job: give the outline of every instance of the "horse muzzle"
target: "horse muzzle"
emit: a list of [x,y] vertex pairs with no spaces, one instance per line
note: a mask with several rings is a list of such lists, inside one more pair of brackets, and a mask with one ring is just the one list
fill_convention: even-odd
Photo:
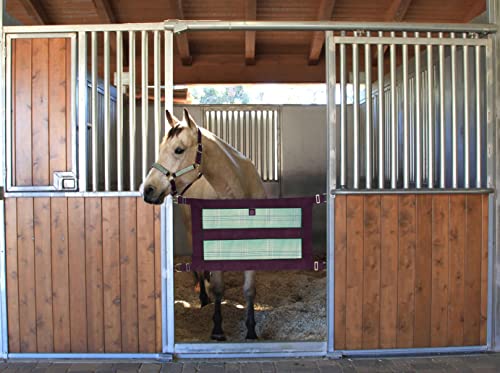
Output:
[[168,191],[162,191],[164,192],[159,191],[154,187],[151,185],[145,185],[143,191],[143,196],[144,200],[146,203],[159,205],[162,204],[166,196]]

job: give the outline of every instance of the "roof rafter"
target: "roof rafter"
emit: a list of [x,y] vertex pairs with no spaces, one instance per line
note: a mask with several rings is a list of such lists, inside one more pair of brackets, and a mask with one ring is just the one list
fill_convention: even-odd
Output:
[[[394,0],[390,6],[384,17],[384,22],[400,22],[404,19],[412,1],[413,0]],[[388,49],[388,45],[384,45],[383,52],[384,56]],[[377,55],[377,51],[373,54],[374,64],[376,63]]]
[[19,0],[22,5],[30,17],[34,20],[36,24],[41,25],[49,24],[50,23],[45,11],[40,1],[28,0]]
[[[245,63],[248,65],[255,65],[255,53],[256,35],[256,31],[245,31]],[[257,12],[257,7],[256,0],[245,0],[245,20],[252,21],[256,20]]]
[[405,16],[407,12],[412,1],[413,0],[394,0],[388,10],[385,16],[385,21],[390,22],[401,22]]
[[117,20],[109,0],[93,0],[94,5],[97,13],[101,21],[107,23],[117,23]]
[[[188,37],[186,33],[181,33],[175,35],[177,47],[183,65],[188,66],[192,64],[192,57],[190,52],[189,43]],[[182,0],[169,0],[172,9],[174,13],[172,19],[184,19],[184,14],[182,4]]]
[[465,22],[469,22],[476,17],[480,15],[484,12],[486,11],[486,1],[475,0],[471,5],[469,9],[466,13],[463,20]]
[[[313,34],[309,55],[309,64],[314,65],[318,64],[323,47],[325,39],[325,33],[322,31],[315,31]],[[336,0],[321,0],[318,12],[317,20],[322,21],[331,20],[332,15]]]

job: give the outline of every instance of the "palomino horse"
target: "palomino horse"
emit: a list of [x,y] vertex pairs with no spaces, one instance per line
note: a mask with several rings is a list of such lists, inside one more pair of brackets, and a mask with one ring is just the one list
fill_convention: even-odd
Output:
[[[215,193],[215,198],[224,199],[266,198],[264,187],[260,177],[252,162],[232,147],[207,130],[198,127],[185,108],[183,120],[179,121],[167,111],[166,117],[171,127],[161,144],[158,158],[143,184],[143,195],[146,202],[160,205],[168,194],[179,195],[189,191],[191,197],[204,198],[198,194],[194,196],[193,189],[202,175]],[[213,340],[226,340],[222,327],[221,304],[224,289],[222,272],[212,272],[211,277],[211,286],[215,299],[215,305],[213,319],[214,324],[211,336]],[[256,339],[254,311],[255,285],[255,271],[245,271],[243,288],[246,301],[247,313],[246,323],[247,329],[246,339]]]

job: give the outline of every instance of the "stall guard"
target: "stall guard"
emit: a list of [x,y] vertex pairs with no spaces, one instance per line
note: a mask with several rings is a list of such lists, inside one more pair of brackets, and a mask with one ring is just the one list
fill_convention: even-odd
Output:
[[[46,90],[46,100],[60,108],[54,116],[27,126],[26,118],[40,119],[36,110],[45,110],[43,99],[32,105],[33,89],[51,73],[13,76],[11,72],[27,67],[25,58],[17,59],[7,47],[5,85],[7,121],[3,135],[6,147],[5,234],[6,241],[4,309],[10,312],[4,318],[2,332],[9,330],[7,357],[169,357],[173,355],[198,357],[289,356],[436,352],[445,351],[477,351],[495,348],[492,307],[493,261],[492,212],[494,180],[495,133],[493,125],[493,60],[492,35],[495,25],[360,24],[324,22],[169,22],[160,24],[127,25],[4,27],[3,41],[15,42],[16,57],[19,46],[38,39],[70,38],[70,52],[65,50],[66,89]],[[172,199],[156,209],[139,200],[138,187],[159,147],[163,109],[172,109],[171,94],[161,103],[161,85],[172,91],[172,40],[174,32],[218,30],[268,30],[326,31],[328,102],[328,285],[327,292],[328,340],[319,342],[179,344],[174,341],[173,290]],[[477,109],[486,104],[486,115],[459,123],[457,95],[452,94],[450,126],[437,111],[442,94],[429,90],[427,133],[422,128],[423,121],[409,119],[420,112],[417,107],[410,109],[408,75],[409,47],[422,51],[426,45],[438,50],[428,62],[431,70],[440,69],[445,57],[441,46],[449,48],[451,61],[457,61],[457,48],[480,45],[479,64],[485,63],[487,78],[474,102]],[[30,159],[22,143],[16,143],[18,125],[30,132],[32,146],[43,145],[52,135],[61,147],[56,155]],[[376,116],[371,85],[378,84],[382,93],[388,78],[390,83],[390,121],[383,125],[384,105]],[[376,48],[379,63],[366,57],[364,83],[368,93],[366,124],[360,123],[359,108],[361,101],[360,51],[374,55]],[[354,87],[352,138],[348,136],[345,96],[348,70]],[[104,86],[103,147],[98,140],[98,85]],[[116,121],[111,119],[111,66],[117,66]],[[40,186],[32,180],[39,164],[50,164]],[[129,41],[128,77],[123,76],[123,38]],[[153,76],[154,113],[148,113],[148,76]],[[396,94],[397,61],[402,61],[402,100]],[[431,261],[421,262],[417,250],[430,250],[422,242],[431,242]],[[340,118],[335,111],[337,81],[343,96]],[[136,125],[136,94],[141,102],[141,125]],[[155,117],[152,137],[147,126],[149,114]],[[65,130],[55,133],[54,123],[66,122]],[[459,78],[452,62],[452,89]],[[478,158],[467,158],[475,141]],[[466,307],[466,295],[474,293],[471,307]],[[463,147],[457,142],[463,127],[465,132]],[[444,293],[465,295],[443,300]],[[86,312],[86,326],[82,328],[82,306]],[[147,62],[151,45],[153,50],[152,66]],[[390,64],[386,65],[383,57],[388,49]],[[425,137],[428,145],[425,151],[419,139]],[[486,175],[480,175],[483,161],[487,166]],[[463,174],[457,171],[463,155]],[[389,236],[394,238],[390,245],[382,244]],[[459,326],[444,330],[444,323]],[[424,313],[422,309],[430,307],[430,316]],[[41,137],[34,129],[43,128]],[[426,172],[422,159],[428,159]],[[142,62],[136,66],[137,54]]]

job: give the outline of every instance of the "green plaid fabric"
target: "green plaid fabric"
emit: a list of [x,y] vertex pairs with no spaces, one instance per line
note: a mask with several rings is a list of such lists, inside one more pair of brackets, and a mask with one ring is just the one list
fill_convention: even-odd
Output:
[[249,215],[249,209],[202,209],[202,225],[203,229],[238,229],[261,228],[300,228],[302,224],[301,217],[301,208],[257,208],[254,215]]
[[284,259],[301,259],[302,255],[302,240],[299,238],[295,239],[261,239],[239,240],[209,240],[203,242],[204,248],[204,260],[208,261],[212,260],[261,260]]

